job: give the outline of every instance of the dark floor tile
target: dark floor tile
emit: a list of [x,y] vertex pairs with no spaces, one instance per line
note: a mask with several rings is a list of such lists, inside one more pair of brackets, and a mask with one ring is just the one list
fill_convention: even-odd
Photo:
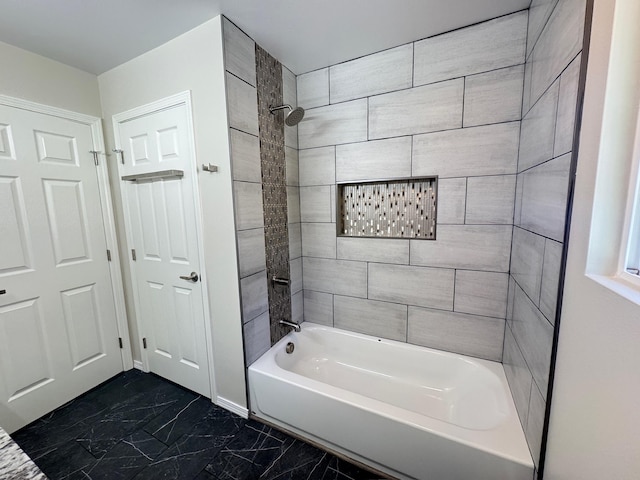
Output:
[[91,469],[97,463],[97,459],[95,458],[82,447],[74,442],[68,442],[63,445],[52,447],[48,450],[43,452],[39,455],[34,455],[30,452],[27,452],[31,458],[47,477],[51,480],[66,479]]
[[102,405],[112,406],[120,402],[124,399],[140,394],[147,393],[161,386],[165,386],[170,385],[177,389],[180,388],[153,374],[145,373],[133,368],[109,380],[82,396],[87,400],[94,401]]
[[144,426],[144,430],[152,435],[167,445],[174,443],[179,437],[188,432],[206,415],[210,408],[211,401],[186,390],[177,395],[178,401],[171,406]]
[[278,479],[287,480],[297,480],[301,479],[312,480],[321,480],[328,466],[331,456],[325,452],[296,439],[287,450],[263,471],[259,478],[262,480],[274,480]]
[[339,458],[332,456],[332,457],[323,476],[318,478],[322,480],[377,480],[385,478],[371,473]]

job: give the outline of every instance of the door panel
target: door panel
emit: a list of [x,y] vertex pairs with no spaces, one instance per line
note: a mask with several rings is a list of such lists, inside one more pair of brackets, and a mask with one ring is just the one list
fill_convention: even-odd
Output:
[[93,136],[89,125],[67,119],[0,105],[0,289],[7,289],[0,298],[0,425],[12,432],[122,371],[122,361],[118,344],[117,322],[109,267],[106,256],[106,243],[97,173],[92,154]]
[[195,272],[202,275],[197,238],[196,189],[193,180],[195,161],[188,129],[188,107],[180,105],[115,124],[125,163],[120,165],[120,175],[133,175],[166,170],[183,170],[184,176],[124,183],[122,189],[127,210],[127,225],[130,248],[136,250],[136,260],[130,262],[137,291],[137,314],[147,346],[146,355],[150,370],[207,397],[211,396],[210,387],[202,287],[201,281],[193,282],[179,278]]

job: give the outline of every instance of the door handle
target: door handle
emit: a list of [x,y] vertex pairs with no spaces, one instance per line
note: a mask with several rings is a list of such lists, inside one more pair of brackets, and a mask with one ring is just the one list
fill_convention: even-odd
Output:
[[194,282],[194,283],[198,281],[199,279],[199,277],[197,273],[195,272],[191,272],[191,274],[187,276],[181,276],[178,278],[185,280]]
[[6,290],[5,289],[1,289],[3,290],[0,290],[0,295],[2,295],[6,294]]

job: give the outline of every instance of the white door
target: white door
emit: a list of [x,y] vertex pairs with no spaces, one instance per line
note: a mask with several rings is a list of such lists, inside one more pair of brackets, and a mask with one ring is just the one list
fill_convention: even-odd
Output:
[[0,105],[0,293],[0,425],[10,432],[32,421],[123,370],[119,345],[113,292],[111,282],[96,165],[91,152],[94,144],[90,125],[8,106]]
[[207,397],[211,397],[200,260],[198,236],[197,193],[195,170],[196,166],[189,120],[191,113],[187,104],[179,105],[123,120],[122,114],[113,118],[117,144],[122,153],[118,160],[120,175],[126,177],[176,170],[180,173],[156,178],[141,178],[137,180],[122,180],[128,238],[130,253],[130,265],[136,292],[136,311],[148,369],[157,374]]

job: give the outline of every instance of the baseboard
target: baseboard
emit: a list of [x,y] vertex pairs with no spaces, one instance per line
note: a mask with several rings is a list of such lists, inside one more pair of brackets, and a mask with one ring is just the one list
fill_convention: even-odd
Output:
[[217,405],[242,417],[243,418],[247,419],[249,413],[247,408],[237,404],[222,397],[218,396],[216,402]]
[[133,368],[143,371],[144,371],[143,364],[141,361],[135,360],[133,362]]

